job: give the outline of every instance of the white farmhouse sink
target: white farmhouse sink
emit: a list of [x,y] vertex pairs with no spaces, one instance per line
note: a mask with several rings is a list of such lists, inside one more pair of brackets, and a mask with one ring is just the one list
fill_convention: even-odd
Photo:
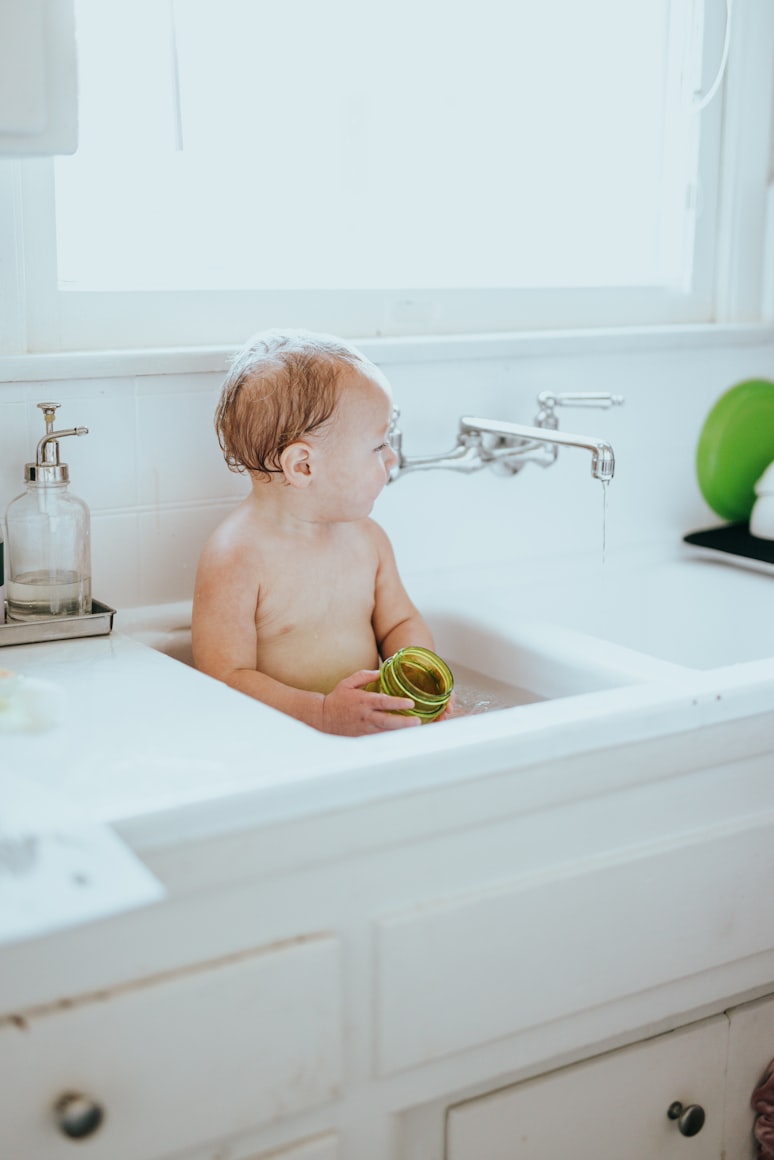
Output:
[[623,562],[585,571],[579,570],[548,579],[515,597],[535,614],[559,624],[678,665],[702,670],[774,657],[774,576],[699,557],[686,557],[651,564]]
[[[627,651],[595,644],[590,650],[584,637],[550,624],[515,621],[501,611],[460,613],[454,606],[425,609],[426,617],[435,637],[436,651],[448,662],[454,674],[457,705],[462,714],[475,714],[632,685],[652,678],[653,662],[646,658],[635,664]],[[116,621],[117,630],[181,662],[192,665],[189,603],[122,611]],[[655,665],[659,672],[668,666]]]

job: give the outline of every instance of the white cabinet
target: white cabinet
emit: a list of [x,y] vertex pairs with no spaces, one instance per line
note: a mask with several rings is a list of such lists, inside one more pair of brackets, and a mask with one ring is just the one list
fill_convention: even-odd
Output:
[[[57,1010],[8,1022],[0,1031],[0,1156],[13,1160],[69,1160],[78,1152],[94,1160],[153,1160],[236,1135],[333,1101],[339,1092],[341,1031],[339,947],[336,939],[322,934],[139,984]],[[55,1107],[69,1093],[82,1099],[86,1129],[91,1112],[103,1122],[75,1142],[57,1121]],[[335,1141],[315,1140],[297,1150],[303,1160],[335,1160]],[[72,1122],[78,1107],[72,1100],[64,1110]]]
[[0,0],[0,155],[13,155],[71,153],[77,148],[77,76],[73,0]]
[[[756,955],[774,943],[774,909],[761,907],[755,892],[739,893],[738,881],[767,874],[774,865],[774,829],[768,822],[755,830],[719,830],[709,839],[670,848],[646,845],[636,856],[613,863],[602,857],[561,863],[540,874],[527,872],[494,888],[457,894],[380,917],[375,929],[378,964],[376,1006],[378,1068],[386,1076],[589,1011],[728,963],[729,959]],[[679,932],[664,922],[664,899],[672,896],[675,882],[680,883],[681,917]],[[717,936],[726,926],[733,931],[733,940]],[[537,939],[524,935],[539,930]]]
[[[446,1160],[555,1160],[560,1156],[572,1156],[574,1160],[667,1160],[685,1158],[692,1160],[754,1160],[757,1156],[751,1095],[774,1056],[774,997],[768,996],[706,1021],[580,1063],[452,1107],[448,1112]],[[667,1110],[677,1101],[686,1109],[698,1105],[706,1115],[701,1130],[689,1138],[680,1132],[680,1119],[670,1120]]]
[[[619,1050],[450,1108],[447,1119],[447,1160],[556,1160],[560,1157],[593,1160],[720,1160],[723,1140],[723,1101],[728,1033],[728,1018],[722,1016]],[[668,1118],[668,1110],[677,1101],[685,1108],[699,1105],[707,1116],[699,1133],[689,1137],[681,1133],[678,1121]]]

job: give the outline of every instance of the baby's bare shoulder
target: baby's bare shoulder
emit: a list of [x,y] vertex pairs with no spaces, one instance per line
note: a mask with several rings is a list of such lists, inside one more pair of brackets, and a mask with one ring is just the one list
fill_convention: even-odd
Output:
[[362,521],[358,521],[357,526],[360,530],[360,535],[378,549],[390,546],[390,541],[388,535],[381,526],[370,517]]
[[238,507],[212,532],[205,544],[201,557],[201,566],[215,570],[226,569],[242,571],[247,568],[252,570],[259,564],[265,549],[260,531],[250,513]]
[[380,567],[394,562],[394,553],[390,539],[385,530],[373,519],[369,518],[363,522],[365,526],[363,533],[372,547],[377,557]]
[[357,559],[378,569],[383,558],[391,552],[389,539],[383,529],[371,518],[339,524],[331,544],[337,545],[337,551],[346,551],[352,560]]

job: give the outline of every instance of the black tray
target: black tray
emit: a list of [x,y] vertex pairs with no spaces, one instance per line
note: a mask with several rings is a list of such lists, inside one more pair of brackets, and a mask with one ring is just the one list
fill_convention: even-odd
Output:
[[733,563],[759,571],[774,573],[774,541],[760,538],[750,534],[748,522],[738,522],[719,527],[692,532],[683,537],[684,542]]

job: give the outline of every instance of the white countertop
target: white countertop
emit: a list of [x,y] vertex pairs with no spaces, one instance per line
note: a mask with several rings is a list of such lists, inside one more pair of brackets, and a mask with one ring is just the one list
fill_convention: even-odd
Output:
[[[766,711],[772,704],[774,661],[765,660],[702,672],[687,670],[541,623],[532,632],[548,655],[574,648],[579,657],[594,644],[594,665],[603,673],[632,666],[629,683],[576,695],[368,738],[341,738],[322,734],[213,680],[124,634],[119,612],[112,635],[3,648],[1,666],[55,683],[65,694],[61,720],[45,731],[5,733],[0,738],[3,767],[35,786],[60,792],[89,821],[116,823],[135,848],[173,844],[191,837],[320,813],[456,782],[655,735],[697,728],[709,722]],[[481,622],[503,627],[503,595],[490,601]],[[464,585],[446,601],[470,607]],[[130,627],[137,613],[124,616]]]

